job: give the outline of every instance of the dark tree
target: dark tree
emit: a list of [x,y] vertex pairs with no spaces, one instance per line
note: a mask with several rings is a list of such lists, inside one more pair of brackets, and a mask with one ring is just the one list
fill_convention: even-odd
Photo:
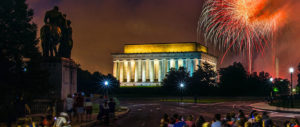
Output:
[[242,64],[240,63],[236,63],[236,62],[226,68],[222,68],[219,70],[220,80],[219,86],[221,90],[221,92],[225,95],[234,96],[239,95],[243,95],[247,94],[245,92],[247,89],[246,84],[247,78],[247,74]]
[[162,86],[165,92],[167,92],[167,94],[173,94],[173,95],[177,93],[178,93],[179,89],[180,91],[180,86],[179,86],[182,82],[185,86],[184,88],[185,90],[187,85],[188,86],[190,82],[188,82],[189,80],[188,81],[189,77],[189,74],[184,67],[180,67],[177,71],[175,68],[171,68],[170,70],[163,81],[163,82]]
[[96,92],[98,88],[98,86],[96,82],[94,81],[90,72],[86,70],[82,70],[81,68],[78,68],[77,73],[77,85],[78,91],[84,92],[84,93],[88,94],[92,93],[96,93]]
[[289,81],[286,79],[276,78],[274,81],[274,86],[273,88],[275,89],[273,89],[277,95],[289,95],[289,90],[290,92],[289,87]]
[[92,75],[89,71],[85,71],[81,69],[78,69],[77,75],[78,91],[79,91],[83,92],[87,94],[91,94],[98,93],[103,94],[104,90],[105,90],[104,86],[104,82],[107,81],[108,81],[109,85],[109,91],[112,92],[119,88],[120,86],[120,84],[118,80],[110,74],[106,75],[104,75],[99,72],[94,72]]
[[192,94],[196,97],[200,95],[207,95],[211,93],[212,88],[216,87],[216,81],[217,73],[213,70],[213,66],[207,63],[203,63],[203,66],[198,66],[198,69],[194,72],[192,77],[191,78],[190,82],[191,82],[190,88],[189,88]]
[[258,75],[257,72],[253,72],[248,78],[246,83],[247,91],[244,92],[248,94],[246,95],[257,96],[265,96],[269,95],[272,89],[272,83],[269,81],[270,77],[269,73],[264,72],[260,72]]
[[269,95],[269,94],[272,90],[272,84],[270,80],[270,78],[271,78],[269,73],[265,72],[260,72],[259,75],[259,82],[260,80],[259,86],[260,84],[259,89],[260,89],[259,92],[260,92],[259,95],[265,96]]
[[[0,110],[5,112],[1,114],[6,119],[13,114],[16,98],[24,98],[28,104],[33,98],[41,98],[44,94],[48,94],[50,90],[47,83],[48,75],[46,72],[40,69],[40,64],[41,60],[37,45],[38,41],[36,37],[36,25],[32,21],[33,14],[33,10],[30,9],[29,10],[25,0],[1,0],[0,3],[0,71],[0,100],[1,98]],[[5,119],[0,118],[1,120]]]

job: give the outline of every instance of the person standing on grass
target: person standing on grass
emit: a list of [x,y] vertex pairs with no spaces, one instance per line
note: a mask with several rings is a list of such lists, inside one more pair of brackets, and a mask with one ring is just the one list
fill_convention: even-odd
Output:
[[80,124],[83,120],[84,108],[84,99],[81,93],[79,93],[77,94],[76,103],[75,101],[76,105],[75,103],[76,107],[77,116],[77,120]]
[[103,101],[103,96],[100,96],[99,100],[98,98],[99,110],[97,117],[97,120],[102,120],[103,118],[103,113],[104,115],[103,109],[104,111],[103,107],[104,99]]
[[115,111],[116,103],[115,103],[113,98],[110,98],[110,100],[108,104],[109,108],[109,114],[112,119],[116,118],[115,117]]
[[85,104],[84,102],[86,113],[86,121],[91,121],[92,120],[91,116],[92,114],[93,106],[92,108],[93,105],[90,95],[87,95],[86,99],[85,97]]
[[109,124],[109,108],[108,101],[106,100],[103,105],[103,111],[104,119],[104,123]]

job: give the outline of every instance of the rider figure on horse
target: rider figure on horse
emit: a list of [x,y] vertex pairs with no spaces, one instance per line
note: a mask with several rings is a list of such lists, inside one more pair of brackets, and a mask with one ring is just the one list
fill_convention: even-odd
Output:
[[44,18],[44,22],[45,24],[49,24],[59,26],[61,25],[59,24],[61,19],[59,19],[63,17],[63,16],[61,12],[60,12],[58,7],[56,6],[51,10],[47,11],[46,14]]
[[[71,23],[70,21],[66,19],[66,15],[60,12],[58,7],[56,6],[51,10],[47,11],[45,15],[44,20],[45,25],[41,28],[41,38],[43,50],[43,55],[46,56],[58,56],[63,57],[70,58],[70,55],[72,47],[72,29],[70,25]],[[56,46],[59,42],[60,44],[58,53],[56,47]]]

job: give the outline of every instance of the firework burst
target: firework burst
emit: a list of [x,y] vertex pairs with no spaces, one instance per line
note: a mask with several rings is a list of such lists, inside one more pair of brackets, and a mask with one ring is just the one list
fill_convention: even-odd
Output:
[[280,8],[280,4],[271,0],[207,0],[203,6],[203,10],[198,23],[198,33],[200,31],[204,32],[205,41],[212,43],[215,47],[224,52],[221,62],[222,63],[228,51],[239,52],[246,52],[248,56],[249,65],[249,72],[251,72],[252,54],[255,53],[259,53],[263,55],[266,47],[272,47],[274,42],[273,37],[278,28],[279,24],[282,20],[284,16],[284,12]]

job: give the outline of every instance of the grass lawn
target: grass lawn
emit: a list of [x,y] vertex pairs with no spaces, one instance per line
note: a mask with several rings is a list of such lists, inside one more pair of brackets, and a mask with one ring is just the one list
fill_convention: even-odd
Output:
[[98,113],[99,111],[99,104],[93,104],[93,113]]
[[[229,99],[223,98],[225,99],[219,99],[209,98],[207,99],[199,99],[198,98],[197,103],[217,103],[221,102],[234,101],[239,101],[239,99],[231,99],[227,98]],[[190,103],[194,103],[194,99],[184,99],[182,100],[178,98],[179,99],[162,99],[159,101],[166,102],[179,102]]]
[[120,88],[158,88],[162,86],[160,86],[120,86]]
[[[287,102],[274,102],[271,104],[269,105],[274,106],[287,108],[291,108],[291,102],[289,101],[285,101]],[[294,107],[292,108],[300,108],[300,100],[298,100],[294,99],[293,101]]]

